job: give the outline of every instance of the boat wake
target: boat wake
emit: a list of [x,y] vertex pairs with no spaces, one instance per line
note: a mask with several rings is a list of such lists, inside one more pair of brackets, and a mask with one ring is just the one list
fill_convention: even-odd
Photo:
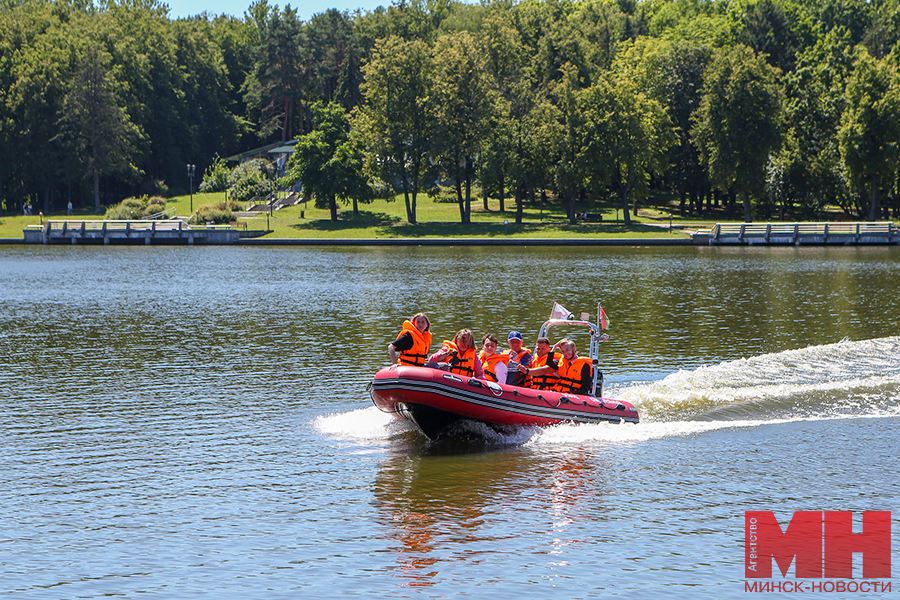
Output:
[[[900,336],[855,342],[844,340],[838,343],[776,353],[732,361],[690,371],[679,371],[652,383],[610,385],[604,395],[632,402],[643,419],[639,425],[563,424],[546,428],[517,428],[507,431],[496,431],[477,423],[468,424],[473,435],[497,445],[572,443],[595,441],[628,443],[667,437],[697,434],[725,428],[762,426],[788,422],[848,418],[876,418],[900,416]],[[387,440],[411,434],[412,426],[372,407],[317,418],[313,427],[329,437],[361,441]]]
[[609,389],[609,395],[630,401],[638,407],[643,421],[655,422],[681,420],[732,421],[744,419],[798,419],[896,415],[900,406],[900,336],[855,342],[844,340],[838,343],[782,352],[722,363],[718,365],[674,373],[657,382]]

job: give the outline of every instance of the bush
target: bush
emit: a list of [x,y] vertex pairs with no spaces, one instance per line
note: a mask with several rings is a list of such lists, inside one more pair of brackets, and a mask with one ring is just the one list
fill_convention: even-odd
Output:
[[213,163],[205,170],[202,181],[198,189],[200,193],[218,192],[226,190],[228,186],[229,175],[231,171],[227,166],[224,160],[217,156]]
[[148,217],[159,213],[165,211],[166,200],[155,195],[152,199],[145,195],[139,198],[134,197],[126,198],[118,204],[108,208],[104,217],[105,220],[135,220],[144,219]]
[[427,192],[428,197],[432,199],[433,202],[438,203],[457,203],[458,201],[455,188],[447,186],[435,186],[428,189]]
[[108,208],[104,216],[104,220],[128,220],[137,219],[141,217],[136,216],[133,210],[120,204]]
[[122,207],[126,207],[132,210],[141,210],[145,208],[147,204],[147,200],[143,198],[136,198],[132,197],[125,199],[120,203]]
[[272,177],[274,176],[274,169],[270,162],[260,159],[254,159],[241,164],[232,170],[228,177],[229,196],[236,202],[243,203],[257,196],[265,196],[278,189],[277,184]]
[[369,186],[371,190],[372,197],[376,199],[383,199],[390,202],[394,200],[397,192],[392,185],[377,177],[373,177],[369,182]]
[[222,224],[227,224],[235,220],[233,214],[230,210],[223,209],[221,203],[203,205],[198,208],[196,213],[192,217],[190,221],[193,224],[203,224],[207,223]]

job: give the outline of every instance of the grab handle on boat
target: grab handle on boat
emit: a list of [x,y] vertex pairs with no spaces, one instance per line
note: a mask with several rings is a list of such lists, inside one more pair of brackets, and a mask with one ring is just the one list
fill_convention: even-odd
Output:
[[480,380],[470,378],[468,381],[468,384],[474,387],[478,387],[480,388],[484,386]]
[[554,405],[546,399],[543,395],[539,394],[537,394],[537,398],[544,401],[545,403],[554,408],[559,408],[559,405],[560,407],[562,401],[562,397],[559,398],[556,405]]

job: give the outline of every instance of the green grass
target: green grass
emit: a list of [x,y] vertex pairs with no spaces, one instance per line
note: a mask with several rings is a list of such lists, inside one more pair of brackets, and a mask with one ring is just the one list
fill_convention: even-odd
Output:
[[[239,218],[251,229],[268,229],[272,231],[264,237],[271,239],[286,239],[467,238],[667,238],[688,236],[679,229],[708,227],[722,219],[699,220],[671,217],[672,230],[668,228],[670,220],[669,212],[651,208],[641,209],[640,216],[632,216],[632,224],[626,227],[622,222],[622,213],[611,204],[579,203],[575,209],[579,212],[602,213],[604,222],[569,225],[565,210],[557,202],[543,207],[526,204],[521,225],[515,225],[515,202],[507,198],[504,211],[499,211],[499,200],[491,199],[485,211],[481,197],[472,202],[471,224],[460,225],[457,203],[437,203],[422,193],[417,199],[417,225],[408,225],[402,194],[393,202],[380,200],[360,205],[360,215],[354,216],[350,205],[339,205],[339,220],[332,223],[328,209],[316,209],[312,203],[295,205],[275,212],[270,216]],[[177,215],[188,215],[204,204],[224,201],[225,196],[222,192],[177,196],[167,200],[167,208],[175,207]],[[22,239],[25,226],[41,224],[41,216],[0,216],[0,238]],[[101,219],[102,215],[76,209],[75,219]],[[64,212],[43,217],[56,219],[65,218]]]
[[629,227],[616,222],[617,214],[616,209],[578,208],[584,212],[602,212],[604,221],[600,223],[582,223],[570,226],[564,211],[558,206],[541,208],[527,205],[523,213],[523,223],[516,226],[514,204],[507,200],[504,213],[499,210],[499,200],[489,200],[489,210],[485,211],[481,198],[472,203],[471,224],[461,225],[457,204],[434,202],[423,194],[417,198],[417,223],[413,225],[406,222],[405,204],[401,195],[396,201],[388,202],[381,200],[359,206],[359,216],[353,216],[351,206],[339,206],[338,222],[331,222],[329,210],[315,208],[312,203],[295,205],[273,213],[266,226],[266,217],[242,218],[251,229],[272,229],[267,237],[275,239],[318,239],[341,238],[373,239],[378,238],[468,238],[473,237],[496,238],[624,237],[628,238],[641,237],[653,238],[686,235],[675,230],[671,231],[646,224],[656,222],[652,217],[637,217]]

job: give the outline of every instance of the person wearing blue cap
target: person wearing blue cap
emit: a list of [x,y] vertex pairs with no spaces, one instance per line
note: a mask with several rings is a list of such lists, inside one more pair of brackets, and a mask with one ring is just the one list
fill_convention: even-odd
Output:
[[517,331],[510,331],[508,338],[509,349],[504,353],[508,355],[509,368],[507,375],[506,384],[523,387],[525,384],[525,375],[518,370],[518,364],[527,368],[532,366],[532,358],[531,351],[527,348],[523,347],[523,337],[521,333]]

